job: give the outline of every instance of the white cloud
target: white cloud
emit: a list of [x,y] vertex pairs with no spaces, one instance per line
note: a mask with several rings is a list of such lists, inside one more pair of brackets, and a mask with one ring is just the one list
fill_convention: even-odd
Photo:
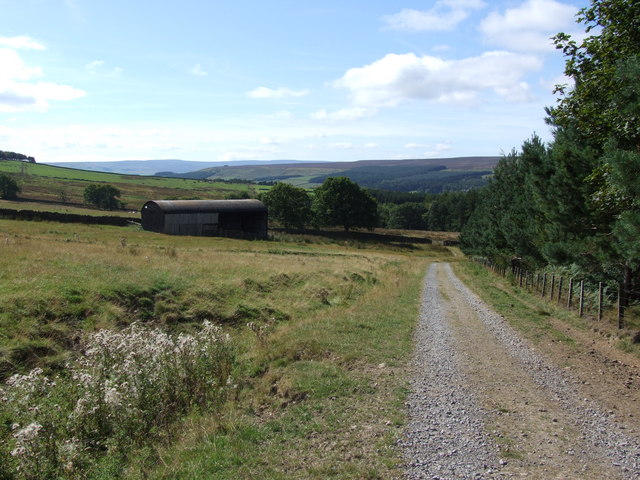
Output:
[[248,91],[246,95],[250,98],[261,99],[277,99],[291,97],[302,97],[308,95],[309,91],[305,89],[306,90],[294,90],[287,88],[282,87],[277,89],[273,89],[266,87],[259,87],[249,92]]
[[14,130],[8,127],[6,127],[2,125],[0,125],[0,138],[7,139],[13,136],[14,134]]
[[45,47],[40,43],[30,37],[26,36],[18,36],[14,37],[0,37],[0,46],[8,47],[14,49],[45,50]]
[[358,120],[373,115],[375,111],[368,108],[355,107],[353,108],[344,108],[333,112],[329,112],[323,109],[322,109],[311,114],[311,118],[318,120],[333,122],[350,121]]
[[352,149],[356,147],[353,143],[349,142],[334,142],[336,143],[331,143],[328,145],[332,148],[341,149],[345,150]]
[[265,136],[260,139],[260,143],[263,145],[279,145],[282,143],[281,142],[273,138],[268,136]]
[[99,72],[104,75],[114,77],[112,76],[117,76],[121,74],[124,70],[120,67],[116,67],[109,71],[104,71],[103,67],[105,66],[105,62],[101,60],[95,60],[85,65],[85,69],[92,74],[96,74]]
[[363,146],[364,148],[371,149],[376,149],[380,147],[381,146],[377,143],[373,142],[369,143],[365,143]]
[[192,68],[190,69],[189,74],[196,76],[207,76],[208,74],[207,72],[202,69],[201,64],[197,64]]
[[526,51],[548,51],[554,49],[550,37],[563,30],[575,28],[575,18],[578,8],[572,5],[552,0],[527,0],[518,7],[507,9],[504,13],[492,12],[481,23],[479,29],[488,43],[513,50]]
[[404,145],[405,150],[406,149],[414,150],[418,149],[423,150],[422,156],[423,155],[430,157],[440,154],[445,151],[453,149],[449,143],[439,143],[434,146],[424,144],[412,142]]
[[0,64],[2,68],[0,72],[0,112],[12,112],[28,110],[46,111],[49,107],[49,101],[67,101],[85,96],[85,92],[74,87],[47,82],[38,81],[38,82],[28,81],[43,75],[39,67],[27,67],[15,50],[7,49],[0,49]]
[[451,30],[468,17],[471,11],[483,8],[486,4],[480,0],[438,0],[431,9],[424,11],[409,9],[403,9],[398,13],[383,17],[388,29],[407,31],[411,32],[428,31],[440,31]]
[[25,80],[36,76],[40,76],[43,73],[39,67],[27,67],[18,54],[18,53],[10,49],[0,49],[0,64],[2,67],[0,70],[0,85],[11,80]]
[[284,110],[282,110],[274,113],[273,114],[265,115],[265,119],[266,118],[277,120],[287,120],[291,119],[295,116],[292,112]]
[[509,101],[525,101],[530,99],[527,84],[522,81],[522,77],[528,72],[540,70],[543,62],[537,57],[501,51],[486,52],[479,56],[458,60],[444,60],[438,57],[426,56],[419,57],[412,53],[399,55],[390,54],[369,65],[348,70],[342,78],[334,82],[334,86],[348,90],[355,106],[366,108],[392,107],[408,100],[427,100],[442,103],[464,105],[472,105],[477,103],[479,94],[484,91],[491,91]]
[[105,62],[101,60],[95,60],[85,65],[85,68],[90,71],[94,71],[98,68],[102,66]]
[[260,155],[242,152],[231,151],[225,153],[220,157],[220,161],[229,162],[239,160],[256,160],[260,158]]

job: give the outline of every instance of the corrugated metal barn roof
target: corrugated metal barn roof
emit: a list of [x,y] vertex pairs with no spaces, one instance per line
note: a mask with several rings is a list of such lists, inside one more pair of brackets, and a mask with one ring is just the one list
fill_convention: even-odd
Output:
[[159,200],[146,202],[144,208],[150,204],[155,204],[158,208],[166,213],[190,213],[213,212],[266,212],[267,208],[263,203],[258,200],[252,199],[241,199],[239,200]]

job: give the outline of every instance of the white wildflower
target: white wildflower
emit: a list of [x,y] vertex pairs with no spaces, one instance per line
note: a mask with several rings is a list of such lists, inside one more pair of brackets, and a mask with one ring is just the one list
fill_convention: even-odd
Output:
[[20,430],[13,434],[14,438],[15,438],[20,442],[26,442],[34,440],[37,436],[39,431],[42,429],[42,425],[35,422],[32,422],[24,428]]
[[27,451],[25,447],[21,445],[18,446],[10,452],[10,455],[15,457],[16,456],[24,456]]
[[112,407],[116,407],[120,406],[122,397],[121,393],[117,389],[113,387],[108,387],[110,388],[105,389],[104,397],[104,401],[108,406]]

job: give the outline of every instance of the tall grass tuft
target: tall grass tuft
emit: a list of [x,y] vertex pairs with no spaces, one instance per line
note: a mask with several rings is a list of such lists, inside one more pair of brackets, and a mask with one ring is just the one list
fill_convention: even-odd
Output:
[[0,391],[0,414],[2,437],[10,439],[0,444],[1,473],[7,478],[31,480],[41,478],[83,478],[99,459],[107,455],[125,457],[130,448],[143,445],[182,415],[195,409],[211,411],[216,409],[224,400],[232,382],[230,377],[234,359],[234,351],[230,338],[210,322],[204,322],[202,329],[195,335],[182,334],[174,336],[135,324],[120,332],[102,330],[88,337],[83,354],[69,365],[65,372],[51,378],[44,375],[42,369],[35,369],[26,375],[13,375]]

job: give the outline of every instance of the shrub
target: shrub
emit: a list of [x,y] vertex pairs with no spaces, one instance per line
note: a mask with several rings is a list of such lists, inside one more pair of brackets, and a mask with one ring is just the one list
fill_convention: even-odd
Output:
[[179,416],[195,409],[217,408],[224,399],[230,383],[230,376],[234,355],[229,337],[214,325],[205,321],[199,334],[174,336],[135,324],[119,333],[103,330],[89,337],[83,355],[76,359],[63,374],[48,379],[39,368],[26,375],[14,375],[0,391],[0,416],[5,426],[0,444],[0,459],[10,461],[12,477],[18,479],[53,478],[60,477],[80,478],[101,457],[114,455],[124,457],[130,447],[142,445],[153,438],[153,433],[175,421]]
[[84,191],[83,196],[85,203],[94,205],[101,209],[110,210],[114,210],[123,207],[123,204],[116,198],[121,196],[120,190],[110,185],[99,185],[91,184],[86,187]]
[[0,174],[0,199],[13,200],[17,198],[17,194],[20,192],[20,188],[17,183],[14,179],[5,174]]

